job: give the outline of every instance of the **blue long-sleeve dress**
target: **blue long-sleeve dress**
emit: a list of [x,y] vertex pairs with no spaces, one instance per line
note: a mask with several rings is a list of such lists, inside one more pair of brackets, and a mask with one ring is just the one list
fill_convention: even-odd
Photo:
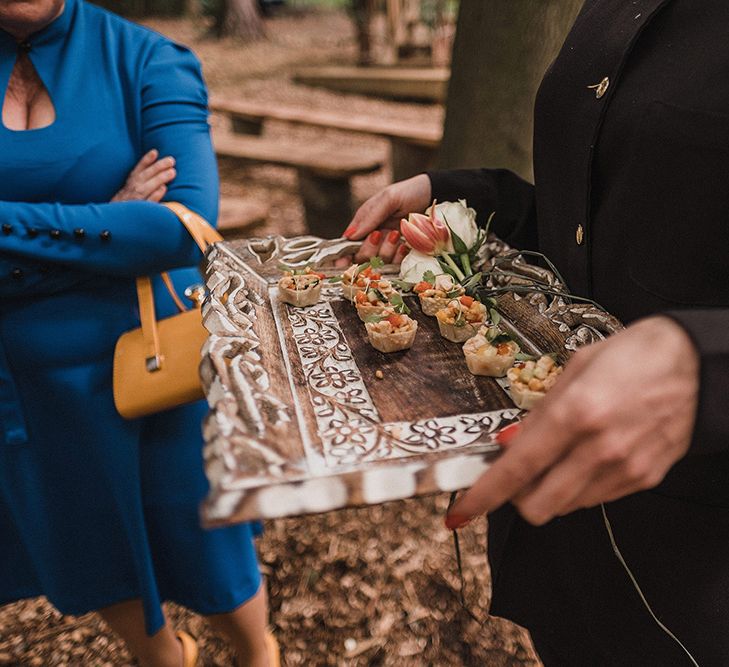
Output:
[[[218,182],[207,122],[207,97],[198,62],[191,52],[162,37],[81,0],[66,0],[63,15],[22,45],[0,30],[0,85],[3,96],[20,47],[27,51],[55,106],[56,122],[45,128],[16,132],[0,126],[0,604],[31,596],[45,595],[64,613],[77,614],[134,598],[143,598],[149,634],[163,624],[160,601],[171,598],[203,614],[230,611],[257,593],[260,581],[249,525],[206,532],[199,527],[197,507],[207,488],[202,466],[200,425],[206,405],[198,403],[140,420],[126,421],[117,414],[112,401],[112,353],[119,334],[138,326],[134,276],[171,269],[178,289],[201,280],[195,268],[201,255],[172,212],[152,202],[108,203],[142,155],[153,148],[176,159],[177,174],[165,199],[181,202],[210,220],[216,219]],[[175,313],[171,299],[162,289],[156,289],[159,316]]]

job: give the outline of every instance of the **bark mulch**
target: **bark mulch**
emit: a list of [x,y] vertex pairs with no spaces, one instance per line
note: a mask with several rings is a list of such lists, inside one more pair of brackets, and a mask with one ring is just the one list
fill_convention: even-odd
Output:
[[[284,665],[369,666],[483,666],[487,667],[538,666],[527,633],[509,622],[488,616],[489,579],[485,554],[485,521],[461,531],[466,607],[461,606],[460,587],[451,534],[441,524],[448,498],[439,496],[323,515],[267,522],[259,547],[262,568],[268,579],[272,625],[281,645]],[[134,665],[128,652],[95,614],[73,617],[60,615],[41,597],[0,608],[0,665],[28,665],[32,667],[71,665],[102,667]],[[172,603],[168,608],[173,624],[194,634],[201,642],[204,664],[210,667],[232,665],[232,657],[223,639],[213,634],[204,619]]]

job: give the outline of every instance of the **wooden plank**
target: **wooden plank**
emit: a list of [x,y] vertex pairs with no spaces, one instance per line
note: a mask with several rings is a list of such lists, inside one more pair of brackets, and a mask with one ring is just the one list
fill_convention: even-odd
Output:
[[446,68],[427,68],[423,69],[407,68],[371,67],[364,68],[346,67],[317,67],[302,69],[295,73],[294,80],[304,85],[319,86],[338,91],[398,99],[412,100],[441,103],[445,100],[451,71]]
[[264,203],[250,200],[242,197],[222,197],[220,202],[217,229],[228,239],[247,232],[252,228],[264,222],[268,216],[270,207]]
[[213,131],[213,141],[216,153],[220,157],[229,158],[252,163],[267,163],[307,170],[324,177],[347,179],[354,175],[370,173],[382,167],[385,162],[385,156],[381,151],[365,150],[354,151],[345,149],[332,151],[310,146],[304,146],[281,141],[255,137],[237,136],[218,131]]
[[389,139],[396,139],[424,147],[435,148],[440,144],[442,137],[442,123],[422,124],[415,124],[399,120],[360,114],[348,114],[323,110],[306,109],[239,100],[233,100],[220,97],[212,97],[210,104],[210,110],[230,115],[248,122],[252,128],[267,119],[385,137]]
[[[369,344],[365,329],[351,303],[344,301],[332,302],[332,307],[343,329],[369,392],[384,422],[425,420],[434,416],[445,417],[481,411],[485,404],[495,409],[511,408],[513,404],[493,378],[477,377],[468,372],[461,345],[447,340],[440,335],[436,319],[423,314],[416,298],[406,298],[412,317],[419,323],[416,337],[417,355],[410,351],[388,354],[377,351]],[[376,370],[382,371],[383,379],[376,379]]]

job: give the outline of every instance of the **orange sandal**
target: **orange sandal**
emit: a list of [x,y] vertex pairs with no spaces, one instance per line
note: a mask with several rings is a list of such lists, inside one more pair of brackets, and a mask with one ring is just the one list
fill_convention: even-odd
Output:
[[269,661],[269,667],[280,667],[280,647],[275,637],[269,629],[264,637],[267,645]]
[[180,643],[181,643],[183,656],[183,667],[195,667],[198,659],[198,647],[197,643],[193,637],[184,631],[177,631],[175,634]]

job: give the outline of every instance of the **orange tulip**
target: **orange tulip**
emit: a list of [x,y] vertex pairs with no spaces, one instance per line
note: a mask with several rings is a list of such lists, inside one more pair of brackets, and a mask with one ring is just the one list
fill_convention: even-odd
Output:
[[430,216],[418,213],[411,213],[407,219],[402,219],[400,227],[402,234],[409,245],[415,250],[427,255],[436,256],[447,253],[451,250],[451,243],[450,232],[446,223],[435,216],[435,205],[433,205]]

